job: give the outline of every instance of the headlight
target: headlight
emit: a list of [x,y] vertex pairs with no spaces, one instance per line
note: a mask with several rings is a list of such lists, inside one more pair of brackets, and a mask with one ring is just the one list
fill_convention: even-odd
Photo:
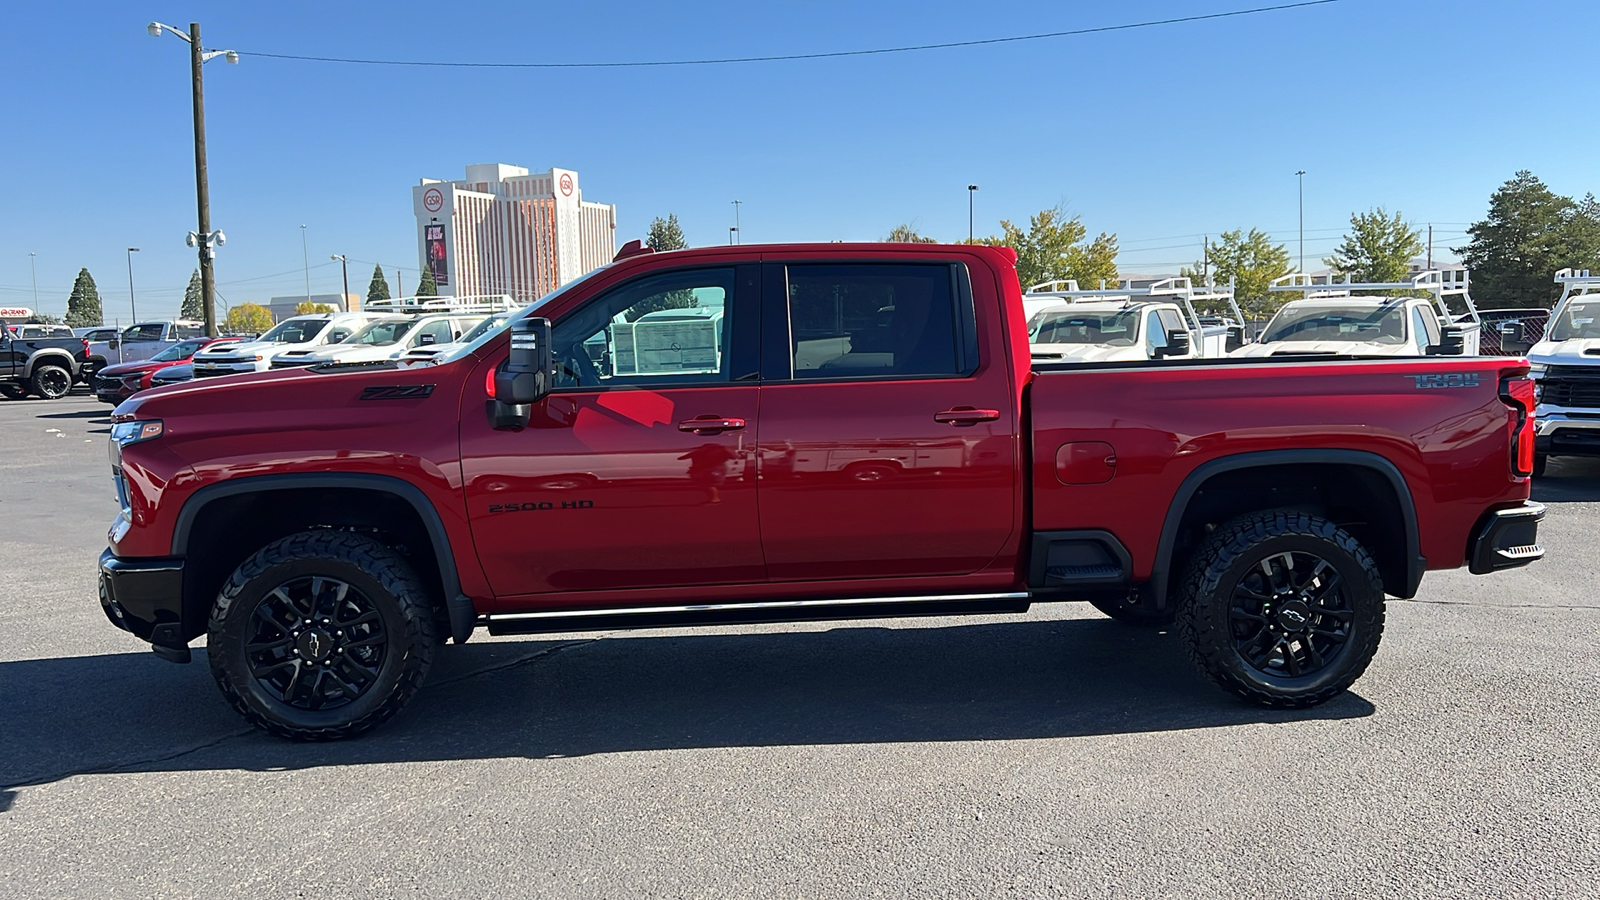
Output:
[[1530,363],[1530,370],[1529,377],[1536,379],[1541,377],[1546,373],[1548,366],[1544,364]]
[[163,424],[161,420],[144,420],[142,421],[120,422],[112,425],[111,434],[111,440],[119,445],[124,447],[134,443],[150,440],[161,436],[163,432]]

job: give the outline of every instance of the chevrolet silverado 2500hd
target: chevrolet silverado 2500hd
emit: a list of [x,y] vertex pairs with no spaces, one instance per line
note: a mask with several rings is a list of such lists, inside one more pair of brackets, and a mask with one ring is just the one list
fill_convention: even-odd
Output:
[[426,363],[337,364],[150,390],[117,408],[109,452],[120,506],[101,560],[101,601],[109,617],[170,660],[188,661],[190,642],[204,635],[211,669],[226,699],[255,726],[292,739],[333,739],[365,731],[396,713],[419,688],[444,637],[694,624],[1024,611],[1034,602],[1086,600],[1125,623],[1175,623],[1200,670],[1224,689],[1267,707],[1308,707],[1344,691],[1363,671],[1379,645],[1386,596],[1413,597],[1426,568],[1489,572],[1535,561],[1540,507],[1529,502],[1534,396],[1525,361],[1500,358],[1182,360],[1032,365],[1014,254],[1004,248],[894,244],[714,247],[658,254],[629,244],[613,263],[570,283],[483,337]]

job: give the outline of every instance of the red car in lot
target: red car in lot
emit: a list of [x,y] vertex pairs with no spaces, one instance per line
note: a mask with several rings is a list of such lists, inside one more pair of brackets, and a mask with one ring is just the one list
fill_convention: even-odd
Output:
[[214,345],[219,347],[242,339],[232,337],[203,337],[181,341],[146,360],[109,366],[96,373],[93,386],[98,400],[115,406],[140,391],[151,388],[151,376],[157,371],[188,361],[198,350]]
[[226,700],[256,726],[290,739],[325,740],[362,733],[396,713],[419,689],[445,637],[704,624],[1020,612],[1037,602],[1087,601],[1118,621],[1173,629],[1202,673],[1228,692],[1272,708],[1308,707],[1340,694],[1362,674],[1380,644],[1386,596],[1413,597],[1427,569],[1494,571],[1537,561],[1540,505],[1528,503],[1534,444],[1534,386],[1527,361],[1507,357],[1164,359],[1133,362],[1032,362],[1015,254],[1004,248],[883,243],[714,247],[655,254],[635,245],[481,337],[425,364],[361,363],[252,374],[140,393],[116,409],[109,451],[121,506],[100,561],[100,599],[109,618],[172,661],[188,662],[190,642],[204,635],[210,669]]

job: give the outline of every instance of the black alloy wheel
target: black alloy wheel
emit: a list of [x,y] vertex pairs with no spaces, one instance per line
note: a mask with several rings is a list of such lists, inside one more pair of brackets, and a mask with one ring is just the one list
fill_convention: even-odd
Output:
[[56,400],[66,395],[72,388],[72,377],[66,369],[52,364],[42,364],[36,367],[30,381],[31,391],[46,400]]
[[307,710],[333,709],[352,702],[374,686],[383,665],[387,639],[380,612],[365,594],[340,579],[313,575],[295,577],[266,593],[256,605],[251,620],[253,631],[245,646],[247,666],[259,685],[291,707]]
[[437,620],[433,599],[411,566],[395,550],[370,537],[331,529],[294,534],[267,545],[239,566],[218,593],[208,625],[207,650],[213,676],[227,701],[252,724],[277,736],[298,740],[333,740],[357,735],[381,724],[405,706],[424,681],[435,653]]
[[1221,687],[1252,702],[1272,708],[1301,708],[1316,705],[1344,692],[1362,674],[1376,652],[1384,624],[1384,594],[1381,576],[1372,555],[1349,532],[1324,518],[1297,511],[1278,510],[1241,516],[1216,528],[1193,555],[1179,602],[1178,626],[1191,659],[1206,676]]

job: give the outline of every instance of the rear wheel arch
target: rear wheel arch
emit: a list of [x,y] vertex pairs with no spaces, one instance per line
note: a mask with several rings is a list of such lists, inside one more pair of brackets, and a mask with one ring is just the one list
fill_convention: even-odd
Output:
[[75,378],[80,370],[77,362],[68,352],[60,350],[42,350],[33,354],[27,361],[23,377],[31,377],[38,366],[44,364],[56,365],[64,369]]
[[1206,462],[1187,475],[1174,496],[1163,524],[1150,581],[1150,592],[1159,606],[1169,603],[1190,551],[1195,544],[1194,527],[1222,522],[1247,513],[1287,507],[1302,508],[1300,503],[1242,494],[1231,502],[1202,500],[1205,488],[1226,490],[1254,478],[1266,479],[1292,477],[1299,479],[1309,494],[1325,482],[1318,479],[1350,478],[1345,488],[1350,500],[1383,503],[1399,519],[1354,524],[1325,509],[1314,510],[1356,533],[1378,560],[1386,592],[1399,597],[1414,596],[1427,562],[1422,556],[1414,498],[1403,475],[1392,461],[1375,452],[1344,449],[1288,449],[1235,454]]
[[186,558],[183,595],[183,633],[189,639],[204,633],[210,606],[230,572],[264,546],[287,535],[317,527],[377,530],[412,554],[411,561],[448,620],[448,632],[459,642],[466,641],[477,619],[470,599],[463,595],[453,551],[439,513],[427,496],[413,484],[392,476],[352,473],[300,473],[239,478],[201,488],[181,507],[173,533],[171,555]]

